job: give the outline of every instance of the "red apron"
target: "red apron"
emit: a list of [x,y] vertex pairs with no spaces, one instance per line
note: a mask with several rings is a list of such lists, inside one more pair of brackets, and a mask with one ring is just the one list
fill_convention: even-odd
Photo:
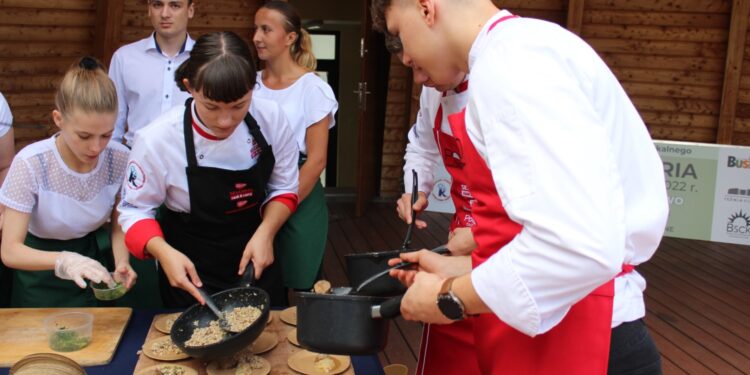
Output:
[[[482,374],[535,375],[601,375],[607,372],[614,290],[614,280],[610,280],[570,308],[564,319],[550,331],[532,338],[500,321],[495,314],[484,314],[472,319],[477,360]],[[463,197],[471,197],[471,217],[475,222],[472,231],[478,247],[472,254],[472,263],[475,268],[512,240],[523,228],[509,218],[499,197],[489,168],[473,145],[465,128],[465,110],[448,116],[453,136],[436,130],[437,142],[447,170],[452,175],[454,187],[460,187],[459,194],[453,194],[454,200]],[[490,27],[490,31],[499,23],[515,16],[508,16],[499,19]]]
[[[423,328],[416,374],[465,375],[480,375],[481,373],[477,360],[472,319],[467,319],[448,325],[426,324]],[[451,195],[456,211],[450,226],[450,231],[462,227],[470,227],[475,224],[471,216],[471,205],[473,200],[463,182],[453,179],[451,187]],[[443,120],[443,108],[441,103],[438,109],[434,122],[434,130],[435,136],[440,131]],[[457,95],[466,90],[469,82],[465,81],[454,89]]]

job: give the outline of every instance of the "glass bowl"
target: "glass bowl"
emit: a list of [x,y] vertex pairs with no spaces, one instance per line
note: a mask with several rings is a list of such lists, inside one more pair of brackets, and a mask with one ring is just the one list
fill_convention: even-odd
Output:
[[115,280],[115,286],[111,288],[104,282],[99,283],[95,283],[91,282],[90,285],[95,297],[99,300],[105,301],[109,301],[118,299],[125,295],[129,290],[125,287],[125,283],[117,280],[115,273],[111,273],[112,280]]

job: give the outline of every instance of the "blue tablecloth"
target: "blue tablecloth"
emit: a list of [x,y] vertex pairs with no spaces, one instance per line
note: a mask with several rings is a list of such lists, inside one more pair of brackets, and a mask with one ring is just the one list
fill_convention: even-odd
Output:
[[[163,310],[134,310],[124,334],[119,344],[112,360],[108,365],[87,367],[85,369],[88,375],[109,375],[132,374],[138,359],[137,353],[140,349],[144,341],[149,329],[154,316],[166,312]],[[383,375],[382,367],[377,356],[373,355],[371,356],[352,356],[352,365],[357,375]],[[8,374],[9,368],[0,368],[0,375]]]

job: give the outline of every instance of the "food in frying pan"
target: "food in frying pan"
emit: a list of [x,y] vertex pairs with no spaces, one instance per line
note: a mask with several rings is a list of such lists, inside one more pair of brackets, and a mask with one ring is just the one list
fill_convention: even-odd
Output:
[[232,332],[240,332],[249,326],[261,316],[262,312],[259,308],[252,306],[248,306],[244,307],[238,307],[225,314],[225,319],[229,324]]
[[[188,341],[185,342],[185,345],[191,347],[198,347],[205,346],[217,343],[221,341],[226,337],[226,333],[221,327],[218,320],[212,320],[207,327],[196,328]],[[262,312],[258,307],[251,306],[236,308],[227,313],[224,313],[226,320],[230,327],[230,330],[234,332],[240,332],[248,327],[259,318]]]

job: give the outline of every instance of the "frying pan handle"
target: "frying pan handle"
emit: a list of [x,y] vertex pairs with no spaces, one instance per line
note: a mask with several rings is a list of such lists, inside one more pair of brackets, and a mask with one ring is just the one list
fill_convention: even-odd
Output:
[[254,264],[253,263],[251,259],[247,265],[244,273],[240,282],[240,287],[245,287],[245,288],[254,286],[255,282]]
[[391,319],[396,317],[401,314],[400,309],[402,300],[405,295],[401,295],[389,299],[383,302],[381,305],[372,307],[372,317],[375,318]]
[[412,234],[416,225],[415,223],[416,221],[414,208],[413,208],[418,198],[418,175],[416,170],[412,169],[412,180],[411,203],[410,207],[411,213],[411,217],[412,221],[408,228],[406,236],[401,248],[401,251],[404,251],[408,249],[411,243]]

